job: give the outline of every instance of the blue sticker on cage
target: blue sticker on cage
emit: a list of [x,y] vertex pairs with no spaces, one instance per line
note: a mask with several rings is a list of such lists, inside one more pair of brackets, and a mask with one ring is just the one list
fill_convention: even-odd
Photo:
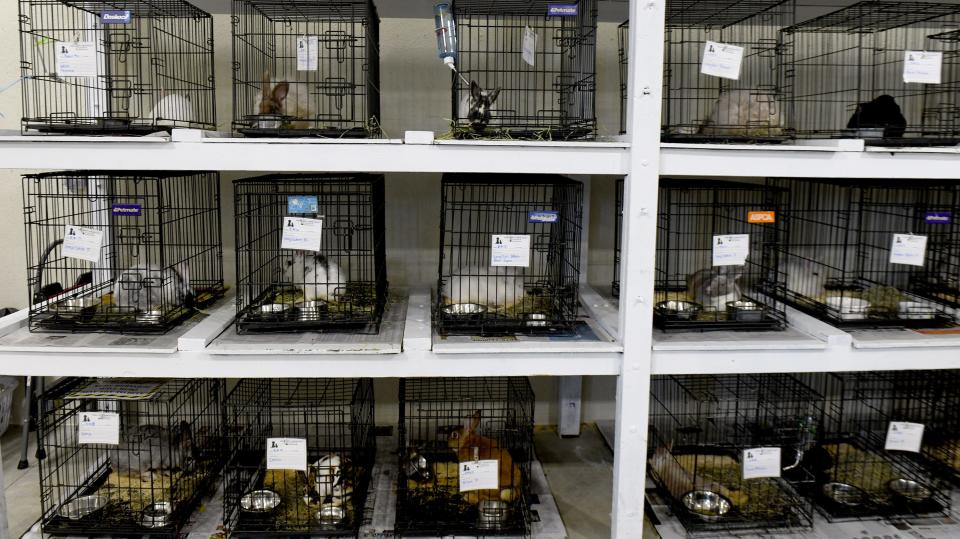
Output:
[[129,10],[106,10],[101,12],[100,21],[101,19],[102,24],[128,24],[132,22],[132,12]]
[[293,214],[314,214],[318,212],[318,196],[288,196],[288,213]]
[[142,205],[138,204],[112,204],[112,214],[116,216],[142,216]]
[[559,211],[551,210],[534,210],[528,212],[528,223],[556,223],[559,219]]
[[952,212],[948,211],[931,211],[925,213],[925,222],[928,224],[952,224]]
[[566,3],[562,4],[547,4],[547,16],[556,16],[567,17],[578,16],[579,12],[579,8],[578,4],[572,4]]

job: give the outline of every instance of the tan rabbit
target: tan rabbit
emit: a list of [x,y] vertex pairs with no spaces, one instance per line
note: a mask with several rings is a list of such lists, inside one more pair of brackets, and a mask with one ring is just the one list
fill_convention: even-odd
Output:
[[291,82],[273,77],[266,71],[263,76],[262,91],[254,97],[254,112],[263,115],[274,115],[291,117],[290,123],[281,126],[285,128],[304,129],[312,127],[317,115],[316,108],[312,102],[307,83],[295,81],[291,85]]
[[481,413],[478,409],[469,419],[466,425],[453,430],[448,436],[448,446],[457,452],[458,462],[467,462],[473,460],[498,460],[499,488],[495,490],[480,490],[463,493],[463,497],[468,503],[477,504],[486,500],[500,500],[508,503],[518,500],[521,492],[522,476],[520,466],[514,462],[507,448],[501,447],[498,441],[492,438],[481,436],[477,434],[481,419]]

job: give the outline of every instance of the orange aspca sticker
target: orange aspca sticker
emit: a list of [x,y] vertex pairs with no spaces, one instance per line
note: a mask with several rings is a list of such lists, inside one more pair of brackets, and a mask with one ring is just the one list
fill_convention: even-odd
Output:
[[774,223],[776,220],[776,215],[775,211],[748,211],[748,223],[759,224],[770,223]]

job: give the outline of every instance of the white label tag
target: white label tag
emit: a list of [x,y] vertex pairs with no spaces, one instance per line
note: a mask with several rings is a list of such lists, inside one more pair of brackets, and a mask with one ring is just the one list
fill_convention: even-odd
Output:
[[103,238],[103,231],[96,229],[71,225],[65,225],[64,238],[62,246],[62,256],[73,258],[89,261],[95,263],[100,261]]
[[781,476],[781,448],[777,447],[762,447],[760,448],[753,448],[744,450],[742,457],[742,478],[745,480],[759,478],[777,478]]
[[713,237],[713,266],[744,265],[749,255],[750,239],[750,234],[741,234],[737,235],[718,235]]
[[281,244],[281,248],[286,249],[312,251],[317,252],[321,250],[321,240],[323,223],[323,219],[316,219],[288,216],[284,218]]
[[303,36],[297,38],[297,71],[318,71],[318,36]]
[[922,439],[925,428],[923,424],[906,422],[891,422],[889,423],[885,446],[886,450],[906,451],[918,453],[921,449]]
[[706,41],[701,66],[701,73],[708,75],[735,80],[739,79],[744,48],[739,46],[714,42],[710,41]]
[[100,444],[119,445],[120,421],[120,417],[118,413],[114,412],[81,412],[79,417],[78,440],[78,444]]
[[927,240],[927,236],[904,234],[893,234],[890,256],[890,263],[917,266],[924,266]]
[[97,77],[97,54],[95,41],[82,41],[70,42],[62,41],[56,43],[55,66],[56,72],[59,76],[88,77]]
[[532,67],[535,67],[535,59],[538,36],[530,27],[525,27],[524,32],[522,48],[522,58],[525,63]]
[[491,242],[491,266],[496,267],[529,267],[530,263],[530,235],[493,235]]
[[307,471],[307,443],[306,439],[300,438],[268,438],[266,450],[267,460],[267,470],[284,470]]
[[476,490],[499,489],[499,462],[496,460],[471,460],[459,463],[459,488],[460,492],[464,492]]
[[903,75],[903,82],[908,83],[941,84],[941,79],[943,52],[913,51],[905,51]]

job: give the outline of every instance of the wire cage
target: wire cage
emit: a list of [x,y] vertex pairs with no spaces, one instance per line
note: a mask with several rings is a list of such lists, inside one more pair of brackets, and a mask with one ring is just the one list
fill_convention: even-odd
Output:
[[923,373],[904,371],[896,373],[861,372],[832,374],[817,373],[796,375],[824,395],[824,419],[815,447],[804,454],[804,464],[814,475],[816,481],[803,487],[804,494],[814,500],[822,514],[831,522],[851,520],[905,517],[943,514],[950,507],[950,489],[943,477],[917,460],[914,453],[903,449],[907,439],[888,436],[891,432],[904,427],[893,422],[921,422],[936,403],[930,400],[932,393],[915,391],[917,380],[929,376]]
[[[524,377],[486,378],[401,379],[399,398],[400,473],[398,479],[396,531],[397,536],[530,536],[531,466],[533,459],[533,429],[534,395],[528,379]],[[478,467],[486,471],[486,477],[479,481]]]
[[[597,0],[581,0],[577,3],[558,4],[543,0],[453,0],[452,4],[458,32],[459,52],[456,66],[460,76],[452,73],[452,129],[456,138],[508,138],[558,140],[594,138],[597,127],[595,94],[596,79]],[[473,83],[477,84],[483,100],[474,96]],[[488,116],[480,113],[487,108]]]
[[42,513],[41,524],[44,536],[176,537],[204,496],[213,492],[223,459],[223,381],[211,379],[176,379],[166,380],[65,378],[42,395],[39,443],[46,456],[39,461]]
[[[812,482],[813,477],[802,463],[805,453],[812,448],[823,412],[822,399],[809,387],[788,375],[768,374],[764,375],[666,376],[651,378],[651,398],[649,452],[649,474],[690,537],[708,537],[749,532],[771,535],[812,527],[813,504],[800,495],[799,486]],[[778,448],[780,456],[764,469],[755,468],[752,463],[756,453],[768,451]]]
[[782,189],[761,184],[688,180],[671,180],[661,182],[659,197],[657,247],[655,269],[655,324],[663,330],[771,330],[785,328],[785,305],[764,295],[781,281],[776,248],[781,232],[780,210],[784,193]]
[[373,0],[232,0],[233,35],[234,129],[248,136],[358,138],[377,136],[380,132],[379,18]]
[[960,275],[957,235],[953,221],[958,213],[959,190],[951,182],[914,180],[904,183],[861,180],[771,179],[769,184],[789,189],[789,204],[783,213],[784,239],[778,246],[782,287],[774,288],[771,293],[792,306],[835,325],[875,327],[890,326],[931,327],[954,322],[945,305],[957,298],[957,282]]
[[[271,537],[357,537],[363,518],[364,507],[376,453],[373,383],[370,379],[242,379],[230,393],[226,402],[228,460],[224,472],[224,522],[232,537],[252,538]],[[305,470],[281,468],[292,464],[280,463],[279,467],[268,464],[269,446],[274,443],[284,443],[292,439],[306,442]]]
[[[663,87],[662,138],[667,141],[690,142],[739,142],[760,143],[781,142],[791,137],[785,117],[783,89],[778,69],[783,52],[778,30],[794,23],[795,5],[794,0],[705,0],[696,2],[672,2],[667,4],[665,39],[665,66]],[[743,48],[739,71],[714,71],[710,66],[715,62],[705,62],[706,53],[733,51],[730,46]]]
[[[956,69],[958,53],[957,31],[960,27],[960,6],[942,3],[878,1],[864,1],[784,29],[784,86],[789,124],[801,138],[862,138],[875,145],[956,144],[960,139],[960,108],[956,97],[960,74]],[[906,57],[925,52],[943,53],[942,84],[904,83]]]
[[196,309],[209,305],[224,294],[220,224],[219,174],[213,173],[83,171],[33,174],[22,177],[31,331],[47,330],[81,332],[163,333],[196,313]]
[[442,181],[439,278],[435,308],[437,329],[442,334],[571,333],[578,324],[578,289],[580,277],[583,184],[557,175],[496,176],[473,174],[446,174]]
[[97,134],[145,134],[179,128],[216,129],[212,17],[184,0],[19,0],[23,110],[22,132]]
[[629,45],[629,21],[626,21],[618,26],[618,57],[619,79],[620,103],[620,134],[626,134],[627,130],[627,110],[628,88]]
[[[237,332],[327,330],[377,334],[387,298],[383,175],[275,175],[235,181],[238,295],[237,300]],[[307,227],[317,227],[317,236],[312,236]]]
[[618,298],[620,294],[620,279],[622,244],[624,184],[624,179],[618,179],[615,184],[615,230],[614,241],[613,280],[611,286],[611,293],[613,297]]

